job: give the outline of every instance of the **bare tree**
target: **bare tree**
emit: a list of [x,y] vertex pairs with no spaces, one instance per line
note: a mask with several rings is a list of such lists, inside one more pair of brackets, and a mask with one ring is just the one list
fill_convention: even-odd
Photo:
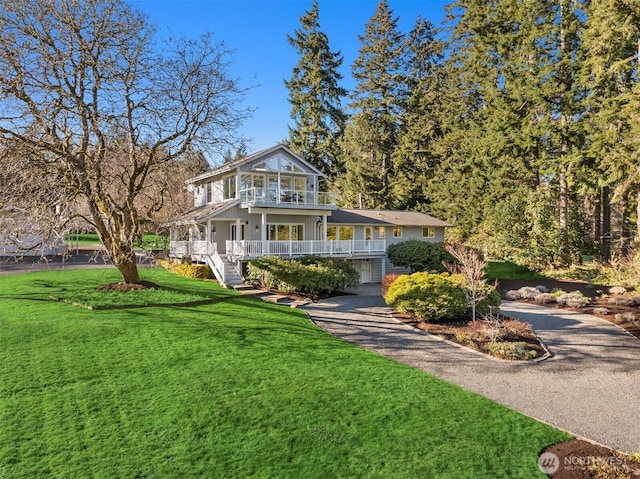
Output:
[[17,182],[11,192],[13,197],[30,205],[80,205],[68,218],[79,215],[96,230],[111,259],[127,284],[140,281],[132,244],[145,222],[158,208],[158,198],[150,193],[156,179],[163,177],[161,171],[192,148],[204,149],[226,146],[233,138],[233,133],[249,112],[240,105],[245,90],[228,73],[231,52],[221,43],[217,43],[208,35],[193,39],[158,40],[147,18],[120,0],[14,0],[0,4],[0,135],[5,143],[15,144],[24,154],[11,156],[26,182]]
[[478,251],[460,244],[447,244],[444,249],[457,261],[448,263],[443,262],[444,267],[452,274],[460,274],[464,277],[465,281],[463,289],[472,313],[472,320],[476,320],[476,308],[479,302],[488,297],[491,292],[495,289],[497,282],[492,286],[488,284],[484,276],[484,272],[486,265]]

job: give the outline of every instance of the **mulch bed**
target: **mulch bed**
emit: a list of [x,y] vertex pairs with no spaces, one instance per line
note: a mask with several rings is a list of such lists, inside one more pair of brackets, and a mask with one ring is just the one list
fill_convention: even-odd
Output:
[[640,477],[640,458],[629,456],[600,445],[593,444],[583,440],[573,440],[552,446],[546,449],[539,460],[540,467],[545,467],[545,471],[553,479],[576,479],[591,478],[604,479],[609,478],[616,479]]
[[[392,316],[408,325],[450,341],[502,359],[514,359],[494,353],[489,348],[490,341],[483,335],[482,331],[485,326],[484,321],[459,320],[442,320],[433,323],[418,321],[415,317],[394,312]],[[547,352],[535,335],[527,328],[527,324],[501,314],[501,320],[516,327],[504,329],[500,342],[521,342],[526,343],[529,349],[535,351],[536,355],[529,359],[536,359],[544,356]],[[463,341],[459,338],[466,336],[474,341]]]

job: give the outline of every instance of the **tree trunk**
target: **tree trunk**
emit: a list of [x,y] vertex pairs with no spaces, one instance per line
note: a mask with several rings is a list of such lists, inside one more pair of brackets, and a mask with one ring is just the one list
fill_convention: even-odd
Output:
[[124,282],[129,284],[140,283],[140,278],[136,260],[136,257],[132,247],[128,245],[123,245],[115,243],[109,249],[109,255],[115,267],[118,269],[122,276]]
[[595,259],[597,262],[601,262],[603,258],[600,244],[602,233],[602,207],[601,194],[596,194],[594,198],[594,206],[593,229],[593,234],[595,250],[594,253]]
[[630,232],[626,217],[626,213],[629,201],[628,200],[628,193],[625,193],[621,199],[619,203],[620,219],[620,240],[619,245],[620,250],[619,252],[622,256],[626,256],[629,252],[630,246],[629,244]]
[[[636,230],[635,239],[636,245],[640,245],[640,190],[639,190],[636,195]],[[640,55],[640,39],[638,43],[639,49],[639,57]]]
[[609,187],[606,186],[602,188],[602,199],[601,203],[602,207],[602,225],[600,243],[600,248],[603,262],[609,262],[611,258],[611,212]]
[[569,197],[569,189],[565,165],[561,165],[559,179],[559,211],[560,247],[560,251],[559,258],[560,262],[559,266],[563,267],[568,265],[570,261],[568,221]]

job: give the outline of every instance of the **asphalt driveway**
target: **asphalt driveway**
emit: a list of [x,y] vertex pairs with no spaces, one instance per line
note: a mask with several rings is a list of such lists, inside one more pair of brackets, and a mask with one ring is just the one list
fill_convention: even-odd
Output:
[[392,317],[377,286],[362,286],[356,294],[330,298],[305,305],[304,309],[313,321],[331,334],[440,377],[575,435],[627,453],[640,452],[640,424],[636,416],[640,410],[640,341],[611,323],[589,315],[520,303],[504,302],[501,308],[505,313],[530,323],[553,356],[541,362],[519,362],[498,360],[449,343],[399,322]]

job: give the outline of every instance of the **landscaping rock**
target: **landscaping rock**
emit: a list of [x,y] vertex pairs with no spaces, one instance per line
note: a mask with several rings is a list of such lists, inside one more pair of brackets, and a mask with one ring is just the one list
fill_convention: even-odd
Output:
[[619,286],[615,286],[608,289],[609,294],[618,295],[622,295],[626,293],[627,291],[625,287]]
[[635,303],[633,297],[625,296],[614,296],[616,297],[611,297],[607,299],[608,304],[614,305],[629,306],[633,306]]
[[565,305],[571,308],[577,308],[577,309],[586,307],[589,303],[589,299],[577,293],[565,293],[556,298],[556,302],[561,305]]
[[527,286],[519,289],[518,291],[520,295],[521,299],[530,300],[534,300],[536,296],[538,296],[541,292],[535,287],[531,287]]
[[546,292],[545,292],[538,295],[534,299],[537,304],[547,304],[556,302],[556,298],[553,294]]
[[521,299],[521,296],[519,291],[517,290],[510,290],[505,293],[506,300],[507,299],[513,301],[520,299]]

